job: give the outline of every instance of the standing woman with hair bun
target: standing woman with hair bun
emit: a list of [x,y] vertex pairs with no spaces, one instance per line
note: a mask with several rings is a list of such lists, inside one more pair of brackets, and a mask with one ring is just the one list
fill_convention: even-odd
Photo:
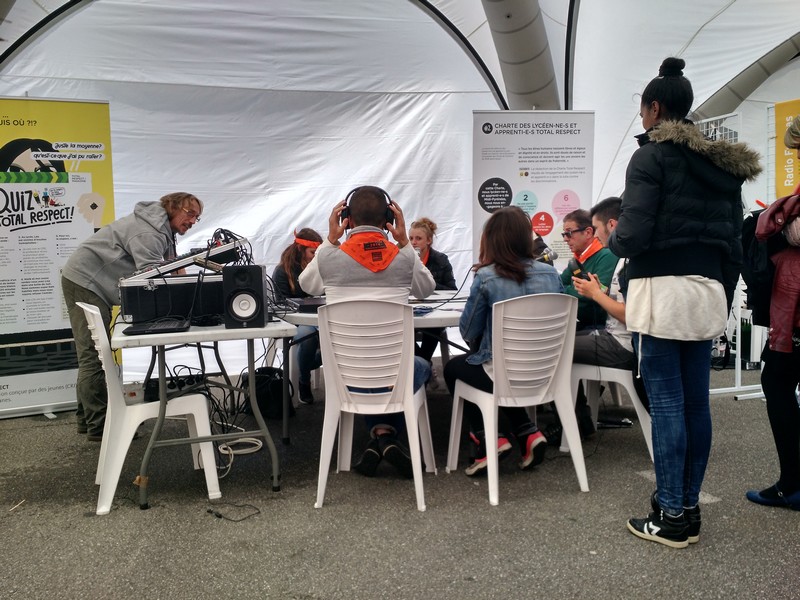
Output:
[[616,256],[628,259],[628,292],[626,302],[626,323],[638,352],[641,372],[650,402],[656,490],[650,497],[651,512],[648,517],[630,519],[626,525],[635,536],[679,549],[699,540],[700,520],[699,496],[711,448],[711,419],[709,403],[710,364],[712,339],[724,332],[742,262],[741,231],[743,218],[742,183],[761,173],[758,154],[741,143],[707,140],[687,117],[694,99],[691,83],[683,76],[684,60],[668,57],[642,93],[640,112],[645,133],[637,136],[640,147],[633,155],[628,166],[620,218],[607,243]]
[[[452,267],[446,254],[435,250],[432,246],[434,235],[438,226],[430,219],[423,217],[411,224],[409,231],[409,241],[416,251],[422,262],[430,272],[436,284],[436,290],[457,290]],[[438,337],[444,332],[444,328],[426,328],[429,334],[423,333],[419,344],[416,348],[415,354],[431,362],[436,346],[439,341]]]

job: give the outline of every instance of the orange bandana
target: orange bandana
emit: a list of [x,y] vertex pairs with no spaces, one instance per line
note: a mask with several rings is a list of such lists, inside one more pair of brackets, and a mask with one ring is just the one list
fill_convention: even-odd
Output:
[[596,253],[603,249],[603,245],[597,238],[593,238],[591,244],[579,255],[574,253],[576,259],[583,263]]
[[295,237],[295,243],[301,246],[313,248],[318,248],[321,244],[321,242],[318,242]]
[[373,272],[379,272],[388,267],[399,251],[397,246],[388,242],[384,235],[378,232],[365,232],[351,235],[349,239],[340,245],[340,249],[361,265]]

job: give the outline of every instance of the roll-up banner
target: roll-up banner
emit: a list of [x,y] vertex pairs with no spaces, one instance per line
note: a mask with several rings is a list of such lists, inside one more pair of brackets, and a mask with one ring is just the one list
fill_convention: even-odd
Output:
[[15,98],[0,98],[0,417],[18,416],[70,409],[76,407],[75,388],[77,369],[76,351],[60,285],[60,270],[75,248],[101,226],[113,220],[114,212],[109,107],[106,102]]
[[594,113],[589,111],[473,111],[473,245],[476,261],[483,225],[493,211],[506,206],[520,206],[531,218],[533,232],[542,236],[550,248],[559,254],[558,264],[565,264],[571,252],[560,236],[563,216],[579,208],[589,209],[592,204],[592,175],[594,140]]
[[787,128],[792,121],[800,112],[800,98],[775,104],[774,114],[775,122],[775,149],[776,199],[793,193],[800,183],[800,168],[798,168],[798,150],[785,147],[784,139]]

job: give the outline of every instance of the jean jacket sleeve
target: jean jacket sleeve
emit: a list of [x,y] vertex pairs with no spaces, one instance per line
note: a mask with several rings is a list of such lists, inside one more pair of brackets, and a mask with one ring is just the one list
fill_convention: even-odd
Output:
[[483,334],[485,329],[487,315],[491,307],[484,289],[482,280],[479,274],[476,274],[471,286],[470,293],[459,321],[459,327],[462,338],[468,343],[475,340]]

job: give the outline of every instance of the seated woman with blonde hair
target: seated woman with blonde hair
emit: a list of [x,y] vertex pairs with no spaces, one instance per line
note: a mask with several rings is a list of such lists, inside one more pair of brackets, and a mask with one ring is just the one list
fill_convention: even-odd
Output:
[[[436,283],[436,290],[457,290],[452,267],[446,254],[432,248],[433,237],[438,227],[430,218],[423,217],[411,224],[409,231],[409,240],[419,256],[422,262],[430,272]],[[441,335],[445,330],[442,328],[426,328],[419,345],[414,353],[430,362]]]

